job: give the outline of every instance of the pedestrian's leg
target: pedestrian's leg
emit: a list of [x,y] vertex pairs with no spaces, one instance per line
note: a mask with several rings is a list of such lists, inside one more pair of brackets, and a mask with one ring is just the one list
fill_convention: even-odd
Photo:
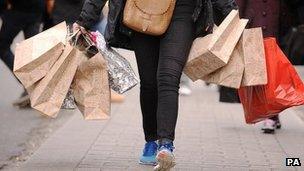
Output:
[[132,44],[135,50],[135,51],[140,79],[140,101],[143,119],[143,126],[145,137],[146,143],[142,154],[139,160],[140,164],[155,165],[156,163],[156,154],[158,145],[156,144],[157,136],[157,123],[156,119],[157,103],[157,81],[156,77],[158,61],[159,47],[159,38],[145,35],[140,33],[135,33],[135,34],[132,40]]
[[7,52],[0,56],[3,61],[9,69],[13,72],[14,60],[14,55],[11,50],[10,47]]
[[278,115],[268,118],[274,121],[280,120],[279,119]]
[[158,99],[157,122],[158,129],[157,131],[159,138],[159,150],[157,156],[158,164],[154,169],[158,171],[166,170],[170,170],[175,164],[173,152],[173,142],[175,135],[175,130],[178,112],[178,94],[181,75],[185,64],[187,60],[194,36],[194,24],[192,18],[194,7],[194,0],[178,0],[176,3],[174,14],[167,32],[163,35],[160,41],[160,50],[157,76],[158,88]]
[[[23,30],[25,39],[27,39],[39,33],[40,27],[40,22],[41,18],[39,15],[21,12],[18,12],[19,22],[22,23],[22,27],[21,29]],[[24,88],[24,91],[19,99],[14,102],[13,105],[21,108],[25,108],[30,107],[30,101],[29,96]]]
[[33,15],[29,15],[29,17],[35,17],[35,19],[33,19],[29,20],[25,26],[23,28],[24,35],[25,39],[27,39],[33,36],[34,36],[40,32],[41,21],[41,17],[39,15],[37,16]]
[[22,27],[22,24],[20,20],[19,19],[18,14],[12,11],[7,11],[3,14],[2,19],[2,26],[0,32],[0,54],[1,60],[3,60],[5,64],[9,67],[12,72],[13,70],[14,57],[12,54],[10,47],[13,41],[17,34],[21,31]]
[[240,102],[238,94],[236,89],[223,86],[220,86],[219,95],[219,101],[221,102],[234,103],[238,103]]
[[275,123],[275,127],[276,129],[280,129],[281,127],[281,123],[279,118],[279,114],[277,115],[276,115],[270,118],[269,119],[273,120]]
[[275,129],[279,129],[281,128],[281,124],[279,118],[279,116],[277,115],[274,116],[264,120],[263,123],[263,125],[261,129],[263,132],[264,133],[269,134],[273,134],[275,133]]

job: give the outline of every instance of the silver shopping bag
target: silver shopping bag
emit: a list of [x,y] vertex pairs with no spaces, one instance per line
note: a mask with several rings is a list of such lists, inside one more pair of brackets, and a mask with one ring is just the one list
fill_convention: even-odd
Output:
[[104,38],[102,34],[97,31],[92,33],[92,34],[96,39],[96,45],[98,49],[101,53],[107,62],[108,71],[109,77],[109,84],[112,89],[118,93],[122,94],[123,93],[129,90],[138,84],[139,81],[129,62],[122,56],[117,52],[111,48],[106,46],[106,43]]

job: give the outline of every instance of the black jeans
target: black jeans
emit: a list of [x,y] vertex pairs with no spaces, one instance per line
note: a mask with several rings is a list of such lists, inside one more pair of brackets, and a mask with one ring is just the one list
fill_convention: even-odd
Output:
[[195,6],[194,0],[177,0],[172,20],[168,29],[164,35],[157,37],[139,33],[135,33],[132,39],[132,45],[134,48],[141,82],[140,83],[140,100],[143,119],[143,127],[146,141],[154,141],[158,139],[165,139],[174,140],[175,129],[177,120],[178,110],[178,94],[180,78],[190,50],[194,37],[195,26],[192,17]]
[[16,11],[12,10],[7,10],[9,11],[5,11],[1,17],[2,19],[2,25],[0,33],[0,54],[1,60],[3,60],[6,65],[13,71],[14,56],[10,49],[10,47],[14,39],[20,31],[23,31],[26,39],[35,35],[39,33],[40,23],[40,18],[41,18],[40,14],[35,14]]

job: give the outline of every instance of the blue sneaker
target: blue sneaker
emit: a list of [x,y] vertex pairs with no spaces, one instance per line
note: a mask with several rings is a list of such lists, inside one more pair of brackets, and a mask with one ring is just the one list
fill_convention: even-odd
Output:
[[158,146],[156,142],[152,141],[151,142],[147,142],[144,147],[142,156],[140,158],[139,163],[145,165],[155,165],[157,164],[156,157],[157,150]]
[[158,165],[153,169],[156,171],[168,171],[175,166],[175,158],[173,154],[173,151],[174,147],[172,142],[169,143],[160,145],[159,148],[156,158],[158,162]]

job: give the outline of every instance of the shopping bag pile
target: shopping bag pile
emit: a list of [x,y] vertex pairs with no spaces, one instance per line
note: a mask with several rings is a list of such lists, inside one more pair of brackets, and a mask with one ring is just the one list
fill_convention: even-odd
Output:
[[194,81],[201,80],[227,87],[239,89],[239,94],[244,110],[246,123],[255,123],[275,115],[284,110],[290,107],[304,104],[304,86],[301,80],[297,74],[294,68],[280,49],[274,38],[263,39],[262,28],[257,28],[245,29],[248,20],[239,18],[238,11],[233,10],[225,19],[213,33],[206,36],[195,39],[191,48],[188,61],[184,70],[185,74]]
[[185,74],[194,81],[198,80],[202,80],[209,83],[213,83],[227,87],[234,88],[239,88],[243,86],[262,85],[267,83],[266,67],[262,32],[261,28],[245,29],[248,21],[247,19],[240,19],[239,14],[237,10],[232,10],[230,13],[214,32],[204,37],[200,37],[194,40],[192,47],[190,51],[189,58],[184,70]]
[[[115,62],[124,63],[129,66],[129,70],[120,69],[119,71],[115,71],[117,75],[123,75],[112,85],[119,88],[115,90],[121,94],[135,86],[139,82],[129,63],[121,56],[117,59],[118,53],[113,50],[108,54],[100,53],[105,47],[97,48],[96,43],[92,39],[93,36],[89,33],[80,35],[75,33],[69,34],[67,24],[63,22],[33,37],[26,40],[17,45],[16,50],[14,68],[14,73],[26,89],[30,97],[31,107],[39,111],[43,114],[54,118],[58,115],[64,100],[70,89],[79,109],[82,113],[85,119],[105,119],[109,118],[110,112],[110,89],[109,82],[114,79],[108,74],[113,72],[107,64],[113,60],[121,60]],[[105,56],[110,54],[116,58],[106,58]],[[130,79],[133,83],[126,84]],[[128,79],[123,78],[128,76]],[[123,84],[122,86],[116,84]]]
[[198,38],[194,40],[189,56],[188,61],[184,69],[185,74],[194,81],[201,79],[205,76],[227,65],[236,46],[248,21],[248,20],[239,18],[239,14],[237,10],[232,10],[230,13],[213,33],[204,37]]

